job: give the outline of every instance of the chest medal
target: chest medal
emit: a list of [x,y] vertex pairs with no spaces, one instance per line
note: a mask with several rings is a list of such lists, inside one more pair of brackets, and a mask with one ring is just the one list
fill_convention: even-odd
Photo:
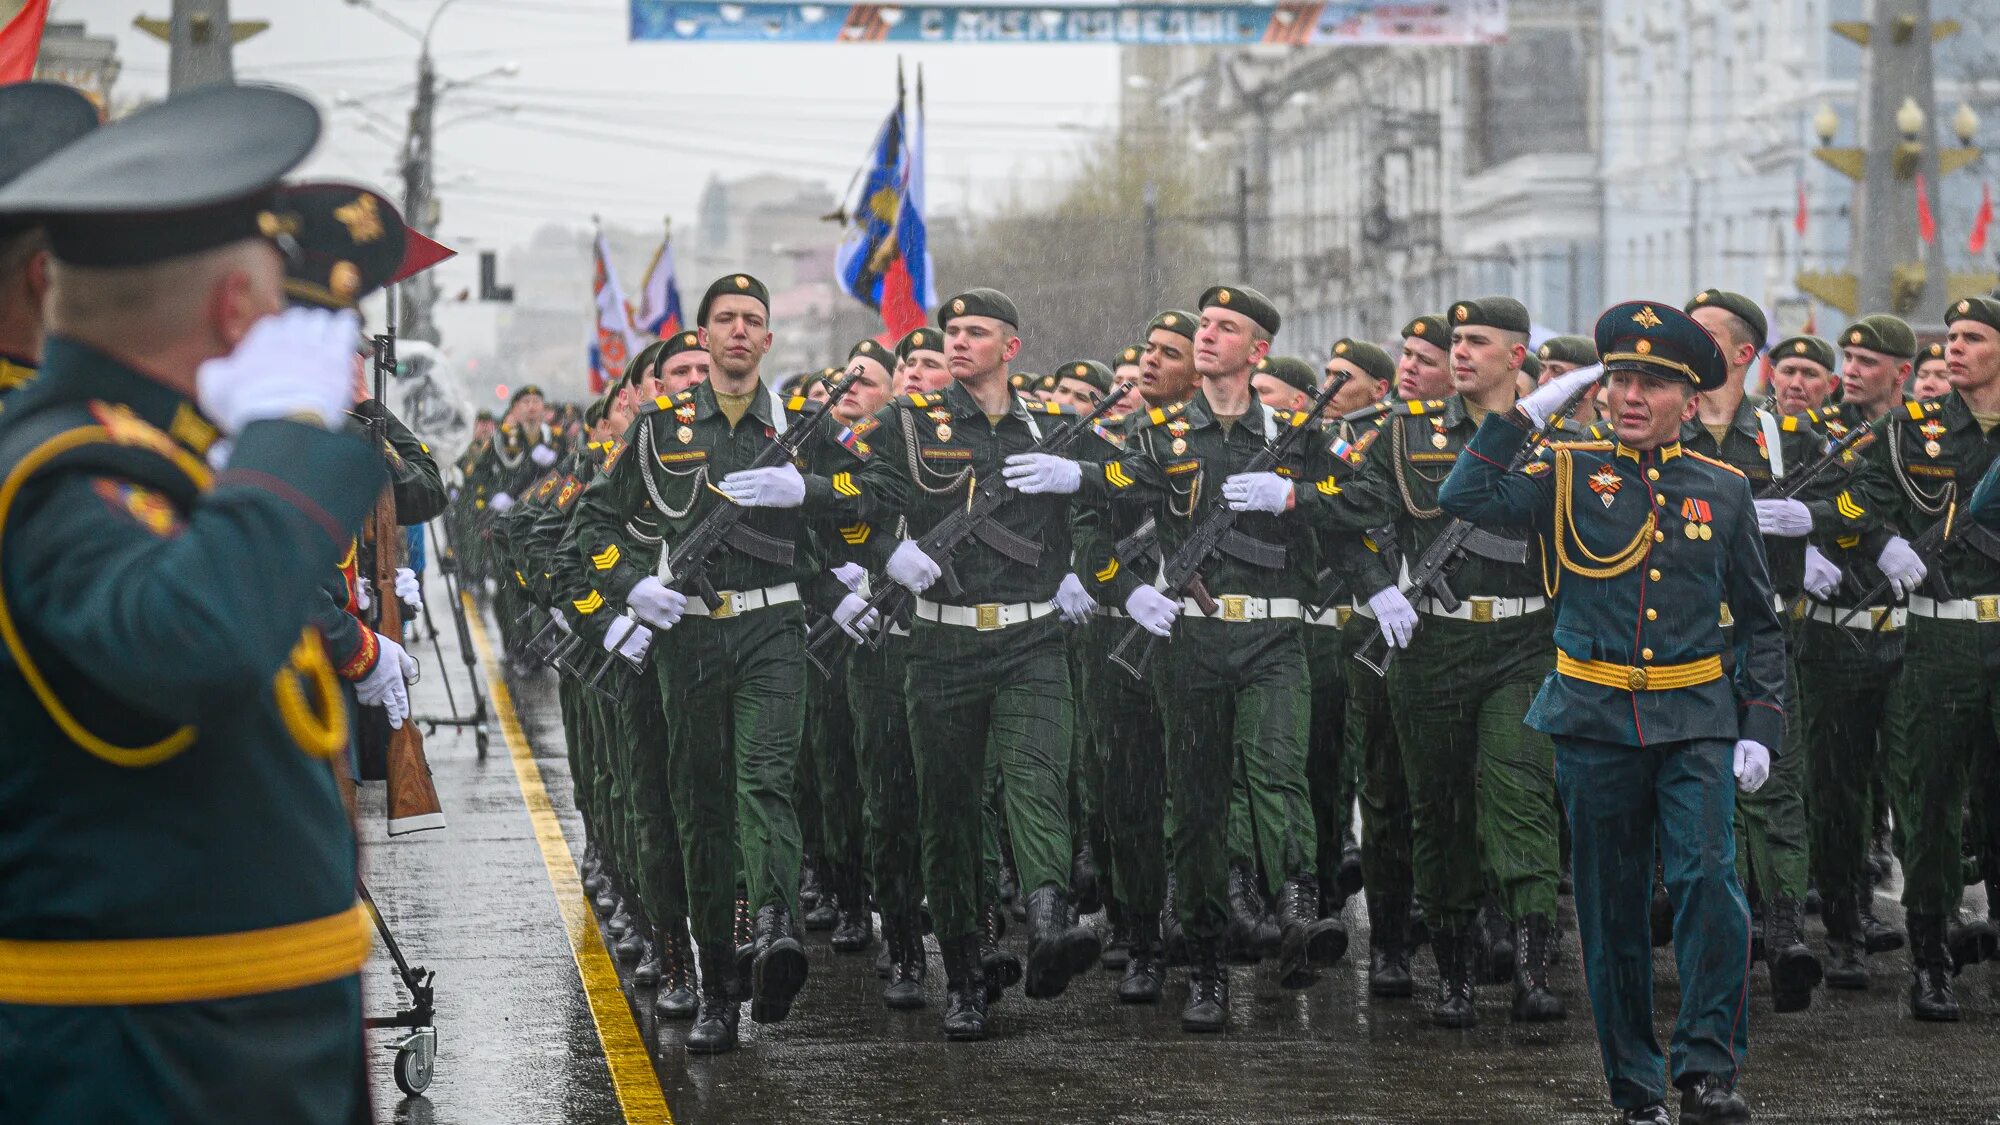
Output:
[[1612,506],[1616,494],[1622,486],[1622,480],[1608,464],[1601,467],[1588,478],[1588,485],[1593,492],[1597,493],[1604,506],[1608,508]]
[[681,425],[676,432],[676,436],[679,442],[686,444],[691,442],[694,435],[690,426],[686,425]]
[[1926,439],[1923,447],[1927,456],[1935,458],[1941,455],[1942,447],[1938,439],[1946,432],[1943,424],[1935,419],[1927,420],[1919,429]]

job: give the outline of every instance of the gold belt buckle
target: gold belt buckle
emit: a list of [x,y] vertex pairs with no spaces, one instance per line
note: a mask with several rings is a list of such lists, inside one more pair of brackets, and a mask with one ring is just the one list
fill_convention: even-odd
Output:
[[1985,595],[1974,597],[1977,621],[1984,623],[2000,622],[2000,595]]
[[1344,627],[1348,624],[1352,617],[1354,612],[1351,606],[1336,607],[1336,621],[1339,626]]
[[1221,599],[1223,610],[1223,620],[1239,622],[1248,620],[1247,603],[1247,595],[1223,595]]
[[1869,607],[1869,617],[1871,630],[1880,630],[1883,626],[1883,622],[1890,612],[1888,607]]
[[1628,689],[1634,692],[1648,690],[1650,677],[1648,669],[1636,666],[1629,669],[1627,675]]
[[720,603],[710,614],[711,618],[717,620],[733,618],[737,613],[736,603],[737,591],[717,591]]
[[1470,620],[1477,623],[1490,623],[1494,621],[1494,598],[1473,596],[1468,599],[1470,603]]
[[992,631],[1002,628],[1001,617],[1001,605],[997,603],[983,603],[975,606],[975,628],[979,631]]

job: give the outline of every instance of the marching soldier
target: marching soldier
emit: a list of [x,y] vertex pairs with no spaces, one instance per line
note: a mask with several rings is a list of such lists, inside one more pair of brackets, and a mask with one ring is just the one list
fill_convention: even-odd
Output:
[[1950,392],[1949,366],[1945,353],[1945,343],[1935,342],[1923,349],[1919,357],[1908,394],[1919,401],[1942,397]]
[[[48,284],[49,259],[46,236],[38,220],[30,216],[11,216],[0,221],[0,401],[33,379],[41,354],[43,336],[42,307]],[[0,87],[0,188],[98,126],[98,111],[84,95],[72,87],[52,82],[19,82]]]
[[1768,408],[1782,416],[1802,415],[1823,407],[1837,383],[1837,358],[1831,344],[1815,336],[1803,335],[1782,340],[1770,350],[1773,386]]
[[[1663,1057],[1654,1034],[1648,908],[1656,836],[1665,855],[1682,995],[1672,1046],[1673,1081],[1682,1091],[1682,1122],[1745,1122],[1750,1111],[1734,1088],[1746,1048],[1748,910],[1733,863],[1732,796],[1762,784],[1784,729],[1784,635],[1767,574],[1749,487],[1740,471],[1688,449],[1679,435],[1697,411],[1696,393],[1720,390],[1728,376],[1722,349],[1700,324],[1669,306],[1632,302],[1612,307],[1598,322],[1595,342],[1609,372],[1601,397],[1617,440],[1559,444],[1520,473],[1505,470],[1519,448],[1589,372],[1571,372],[1486,420],[1439,493],[1439,504],[1459,517],[1490,525],[1532,527],[1553,546],[1556,660],[1526,720],[1555,739],[1562,795],[1573,831],[1577,910],[1592,1008],[1611,1098],[1627,1122],[1666,1125]],[[1711,603],[1730,606],[1740,658],[1730,679],[1721,666],[1726,640]]]
[[[371,943],[369,916],[356,900],[355,839],[327,760],[348,748],[346,711],[321,635],[307,624],[322,580],[347,549],[383,482],[380,451],[338,428],[350,401],[356,321],[351,314],[284,308],[284,252],[297,252],[277,207],[276,180],[306,156],[318,134],[318,114],[294,94],[220,85],[177,97],[94,132],[0,189],[0,217],[41,221],[49,239],[48,335],[37,382],[11,396],[0,431],[0,614],[8,649],[0,673],[6,783],[0,805],[0,1027],[0,1116],[11,1122],[265,1119],[347,1125],[368,1119],[358,977]],[[203,460],[220,436],[233,443],[219,473]]]

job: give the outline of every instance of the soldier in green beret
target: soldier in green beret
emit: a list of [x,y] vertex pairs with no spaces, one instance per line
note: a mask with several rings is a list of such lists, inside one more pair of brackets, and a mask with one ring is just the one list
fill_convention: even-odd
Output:
[[1944,342],[1935,342],[1928,345],[1919,353],[1911,380],[1909,395],[1919,401],[1942,397],[1950,392],[1949,369]]
[[1311,363],[1298,357],[1282,356],[1269,356],[1259,362],[1253,371],[1251,385],[1263,404],[1281,412],[1292,413],[1305,409],[1319,388],[1320,373]]
[[655,356],[660,394],[677,395],[708,379],[711,368],[711,358],[706,348],[701,345],[698,331],[683,331],[661,339],[661,347]]
[[896,351],[898,361],[893,391],[895,395],[941,391],[951,380],[944,349],[943,334],[936,329],[926,326],[912,330],[899,341]]
[[1113,387],[1112,372],[1103,364],[1094,360],[1072,360],[1057,367],[1055,374],[1049,377],[1055,380],[1049,401],[1075,408],[1081,413],[1089,413]]
[[1145,402],[1139,386],[1142,373],[1142,360],[1146,346],[1142,343],[1129,345],[1120,351],[1111,366],[1114,385],[1130,383],[1132,388],[1121,403],[1117,405],[1107,417],[1108,422],[1116,423],[1133,413],[1144,409]]
[[1531,351],[1524,355],[1517,384],[1517,391],[1520,396],[1525,396],[1541,384],[1543,371],[1541,360]]
[[1773,367],[1770,407],[1781,415],[1800,415],[1823,408],[1837,383],[1837,356],[1831,344],[1815,336],[1803,335],[1786,338],[1773,346],[1769,354]]

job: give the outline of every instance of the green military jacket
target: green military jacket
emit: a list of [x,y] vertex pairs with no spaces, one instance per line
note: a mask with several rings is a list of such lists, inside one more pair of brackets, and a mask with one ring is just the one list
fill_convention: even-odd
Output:
[[0,353],[0,409],[4,409],[4,404],[15,392],[28,385],[33,381],[37,373],[37,366],[15,356]]
[[544,424],[533,431],[505,423],[496,432],[491,442],[477,461],[472,475],[477,481],[480,499],[489,499],[496,494],[505,493],[516,500],[549,469],[535,462],[531,452],[538,446],[546,446],[560,457],[564,450],[560,437]]
[[[1785,427],[1781,417],[1760,411],[1747,397],[1739,406],[1720,444],[1697,417],[1682,426],[1681,442],[1689,449],[1725,463],[1745,474],[1755,497],[1773,488],[1780,466],[1787,476],[1819,459],[1821,444],[1809,427]],[[1842,500],[1837,475],[1819,477],[1795,498],[1805,504],[1812,516],[1815,533],[1829,537],[1855,533],[1861,528],[1859,504],[1851,495]],[[1777,594],[1789,605],[1802,595],[1807,536],[1765,536],[1764,543],[1769,569]],[[1764,429],[1767,416],[1779,435],[1778,448],[1772,449]]]
[[1887,527],[1913,542],[1950,514],[1954,514],[1953,533],[1941,557],[1932,564],[1923,592],[1938,598],[1981,598],[2000,594],[2000,535],[1973,518],[1968,504],[1981,480],[2000,454],[2000,428],[1983,433],[1962,396],[1954,391],[1938,399],[1904,403],[1875,424],[1883,436],[1866,451],[1866,462],[1850,490],[1864,496],[1863,504]]
[[[348,745],[346,712],[324,643],[307,622],[326,575],[340,562],[384,481],[381,455],[353,436],[287,421],[254,422],[236,436],[227,468],[213,474],[202,457],[216,435],[193,402],[91,347],[55,336],[39,381],[12,398],[0,426],[0,630],[6,646],[0,678],[0,939],[120,939],[222,934],[329,918],[355,905],[355,842],[328,760]],[[351,974],[366,954],[365,922],[357,920],[352,964],[321,979]]]
[[[852,562],[870,571],[880,570],[894,544],[892,534],[877,534],[876,521],[882,514],[873,502],[831,509],[830,514],[814,520],[814,532],[823,546],[826,569],[816,576],[806,594],[808,603],[822,612],[830,612],[850,590],[831,574],[831,568]],[[803,452],[804,471],[827,479],[837,491],[859,492],[863,468],[875,451],[869,436],[880,427],[877,418],[867,417],[833,431],[827,440],[812,441]]]

